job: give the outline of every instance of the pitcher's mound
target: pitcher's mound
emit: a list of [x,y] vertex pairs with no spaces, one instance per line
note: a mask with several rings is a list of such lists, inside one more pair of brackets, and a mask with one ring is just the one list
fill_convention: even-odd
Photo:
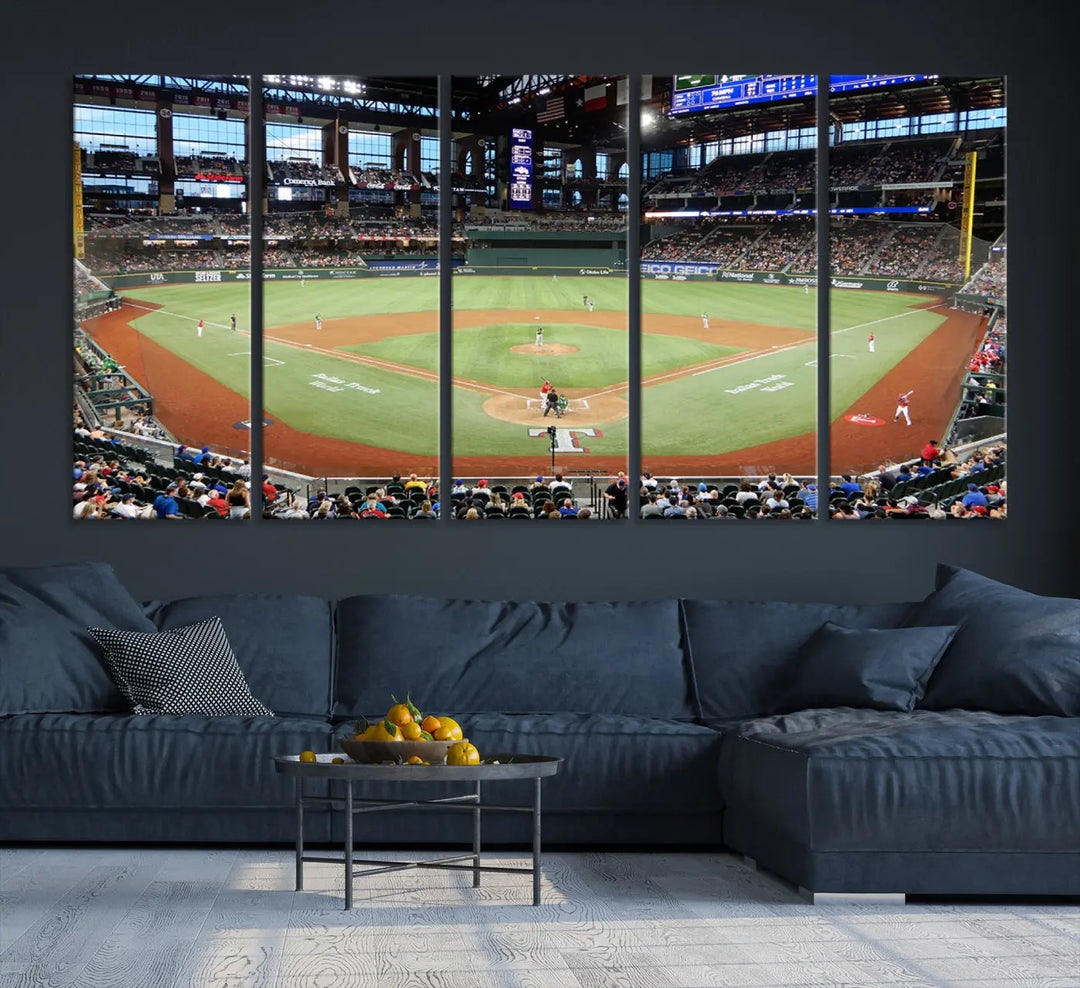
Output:
[[538,347],[533,344],[515,345],[510,348],[511,352],[518,353],[524,353],[547,356],[556,355],[561,355],[578,352],[579,348],[575,346],[555,343],[545,344]]

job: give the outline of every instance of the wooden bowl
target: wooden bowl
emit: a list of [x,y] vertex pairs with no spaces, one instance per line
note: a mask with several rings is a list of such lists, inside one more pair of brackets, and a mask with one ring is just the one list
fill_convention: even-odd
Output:
[[343,751],[353,760],[360,763],[405,762],[414,755],[432,764],[444,764],[448,748],[457,742],[451,740],[445,741],[406,740],[392,741],[357,740],[339,737],[338,742]]

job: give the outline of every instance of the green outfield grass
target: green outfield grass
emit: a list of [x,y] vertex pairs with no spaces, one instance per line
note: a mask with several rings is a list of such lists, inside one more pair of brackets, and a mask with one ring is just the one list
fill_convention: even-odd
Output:
[[[513,346],[535,347],[536,326],[536,322],[459,328],[454,331],[453,375],[506,388],[534,387],[547,378],[561,387],[604,387],[626,381],[628,361],[626,331],[568,323],[545,327],[544,342],[577,346],[577,353],[546,356],[535,353],[512,353]],[[650,375],[739,353],[739,349],[681,337],[650,335],[643,340],[643,375]],[[431,370],[438,370],[438,334],[413,334],[342,349]]]
[[[712,455],[814,431],[816,344],[810,343],[646,388],[643,398],[643,453],[647,455]],[[265,393],[267,414],[299,430],[425,456],[437,455],[437,384],[328,354],[266,342]],[[534,341],[535,323],[512,323],[455,330],[454,374],[507,389],[530,387],[546,376],[564,387],[603,387],[626,379],[626,333],[579,324],[571,318],[564,324],[545,325],[545,341],[578,345],[579,353],[554,358],[509,353],[510,346]],[[832,414],[844,411],[942,322],[942,314],[913,307],[926,299],[884,292],[832,290]],[[248,340],[227,330],[230,312],[237,312],[240,329],[246,329],[249,285],[212,283],[127,290],[125,294],[163,307],[132,322],[136,328],[235,391],[248,394]],[[267,329],[280,325],[360,316],[437,310],[438,282],[433,277],[266,284],[264,306]],[[642,282],[643,312],[698,317],[706,311],[714,328],[724,319],[814,332],[817,293],[797,287],[700,282]],[[598,311],[626,312],[626,280],[602,277],[459,277],[453,281],[455,310],[584,310],[581,295],[590,295]],[[481,409],[486,395],[458,388],[454,396],[455,452],[460,455],[535,455],[544,441],[527,437],[527,427],[491,418]],[[643,341],[643,375],[651,376],[735,353],[731,348],[675,336],[646,334]],[[347,348],[352,352],[436,371],[437,335],[425,332]],[[602,437],[580,440],[592,453],[625,454],[626,421],[599,426]],[[194,321],[201,317],[208,323],[202,340],[195,339]],[[868,354],[865,335],[874,331],[878,352]],[[312,385],[320,380],[338,392]],[[560,424],[573,428],[570,415]]]

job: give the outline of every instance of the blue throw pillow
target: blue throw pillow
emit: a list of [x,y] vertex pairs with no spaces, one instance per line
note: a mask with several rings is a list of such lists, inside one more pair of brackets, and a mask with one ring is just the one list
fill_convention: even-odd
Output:
[[957,630],[956,625],[891,629],[844,628],[830,621],[826,623],[803,644],[791,666],[791,678],[777,705],[776,713],[828,707],[849,707],[910,712],[923,695],[927,682]]
[[998,714],[1080,716],[1080,600],[1039,596],[957,567],[938,565],[937,588],[909,615],[908,625],[961,624],[952,644],[932,675],[920,707],[937,711],[955,708],[990,711]]
[[154,626],[106,563],[91,562],[68,565],[0,568],[0,716],[25,713],[106,712],[127,710],[127,705],[108,674],[99,647],[86,630],[89,625],[135,631],[154,631]]

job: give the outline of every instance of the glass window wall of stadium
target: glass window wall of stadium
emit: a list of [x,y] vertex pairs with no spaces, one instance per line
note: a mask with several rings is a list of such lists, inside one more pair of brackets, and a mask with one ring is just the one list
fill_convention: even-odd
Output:
[[250,232],[246,209],[248,89],[244,76],[220,80],[155,80],[93,77],[75,77],[73,168],[74,312],[74,459],[73,510],[75,519],[216,520],[250,518]]
[[274,516],[286,519],[404,519],[430,516],[437,499],[439,451],[438,217],[435,177],[439,144],[435,78],[299,77],[264,77],[266,207],[263,226],[264,401],[263,462],[269,473],[292,492],[267,508]]
[[833,76],[830,99],[830,348],[829,518],[833,520],[960,520],[1007,516],[1006,456],[1005,91],[1004,78],[932,79],[926,84],[874,91],[842,89],[845,77]]

